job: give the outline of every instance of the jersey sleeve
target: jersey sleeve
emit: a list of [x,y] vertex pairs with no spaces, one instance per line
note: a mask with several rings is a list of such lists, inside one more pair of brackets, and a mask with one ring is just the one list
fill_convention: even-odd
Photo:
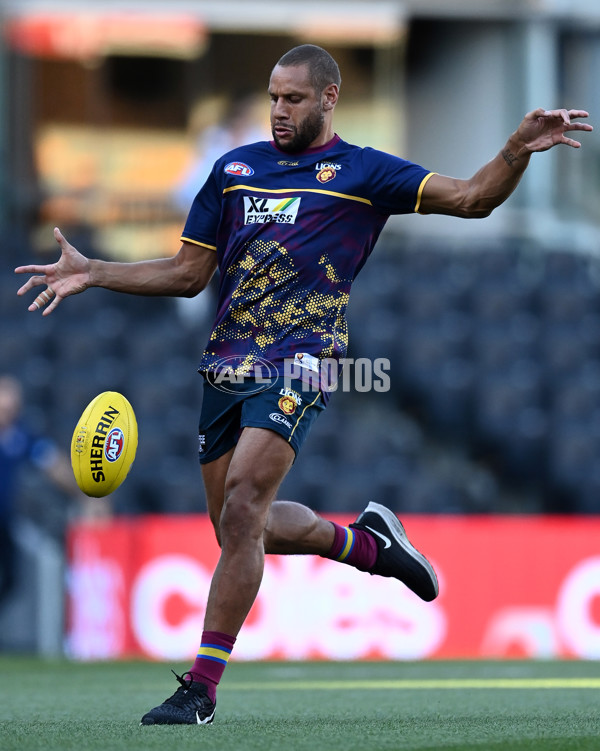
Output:
[[195,198],[190,209],[180,240],[211,248],[216,250],[217,240],[217,231],[220,218],[222,189],[217,182],[216,165]]
[[386,214],[401,214],[417,212],[420,206],[422,190],[427,181],[434,173],[419,165],[395,156],[370,148],[364,148],[363,153],[363,166],[368,177],[369,191],[369,198],[376,209]]

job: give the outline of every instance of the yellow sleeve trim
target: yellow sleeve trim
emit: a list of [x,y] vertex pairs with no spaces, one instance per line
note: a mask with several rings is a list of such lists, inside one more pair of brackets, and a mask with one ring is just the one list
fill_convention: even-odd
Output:
[[215,251],[217,250],[217,247],[215,246],[200,242],[184,236],[181,236],[180,240],[183,242],[187,242]]
[[419,211],[422,198],[423,189],[431,177],[437,174],[439,174],[435,172],[431,172],[425,176],[422,181],[419,187],[418,192],[417,199],[414,211],[416,213]]

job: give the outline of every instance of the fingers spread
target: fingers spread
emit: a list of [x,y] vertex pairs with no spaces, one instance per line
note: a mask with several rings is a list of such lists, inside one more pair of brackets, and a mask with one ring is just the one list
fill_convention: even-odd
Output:
[[[43,276],[33,276],[17,291],[17,295],[23,295],[34,287],[39,286],[46,283],[46,278]],[[26,269],[30,267],[28,267],[22,267]],[[22,272],[25,273],[31,273],[29,272]],[[19,274],[18,270],[16,270]]]
[[42,315],[45,316],[50,314],[57,306],[58,305],[62,298],[58,295],[56,295],[48,307],[43,311]]
[[569,110],[568,113],[570,118],[585,118],[589,117],[589,113],[587,111],[581,110]]
[[55,240],[56,240],[62,250],[66,250],[65,249],[70,246],[70,245],[58,227],[55,227],[53,232]]
[[28,265],[26,266],[21,266],[14,269],[14,273],[20,274],[33,273],[43,273],[43,267],[36,265]]
[[586,123],[571,122],[568,129],[573,130],[584,131],[589,132],[593,130],[593,126]]
[[[29,306],[28,310],[33,311],[38,310],[42,308],[48,304],[55,296],[54,291],[48,286],[47,289],[40,293],[35,299],[33,303]],[[47,310],[51,310],[53,306]]]

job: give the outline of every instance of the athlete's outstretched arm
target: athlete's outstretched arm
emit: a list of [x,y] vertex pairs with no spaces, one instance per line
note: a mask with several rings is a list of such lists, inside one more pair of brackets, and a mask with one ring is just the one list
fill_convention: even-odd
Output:
[[61,249],[61,256],[56,263],[45,265],[29,265],[16,268],[14,273],[34,275],[18,290],[17,295],[22,295],[37,286],[46,285],[46,289],[42,291],[28,308],[31,312],[45,307],[43,315],[50,314],[65,297],[82,292],[90,287],[100,287],[130,294],[154,296],[162,295],[192,297],[204,289],[210,280],[217,266],[215,249],[184,242],[174,257],[129,263],[111,262],[87,258],[66,240],[59,229],[55,228],[54,235]]
[[540,108],[527,114],[515,132],[511,135],[502,151],[482,168],[468,181],[434,174],[424,186],[419,210],[423,213],[444,214],[467,218],[478,218],[487,216],[510,196],[518,184],[529,163],[531,154],[548,150],[560,143],[578,149],[582,144],[566,135],[570,131],[591,131],[593,126],[572,120],[576,118],[587,118],[588,112],[581,110],[567,110],[563,109],[547,111]]

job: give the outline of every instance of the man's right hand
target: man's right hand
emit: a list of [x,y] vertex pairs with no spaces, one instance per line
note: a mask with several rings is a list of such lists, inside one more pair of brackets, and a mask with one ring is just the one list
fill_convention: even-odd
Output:
[[28,309],[31,312],[44,308],[43,316],[50,314],[65,297],[82,292],[91,286],[90,275],[90,261],[80,253],[67,241],[58,228],[54,228],[54,236],[61,249],[61,256],[56,263],[45,265],[32,265],[17,267],[14,273],[34,275],[17,291],[17,295],[23,295],[35,287],[46,285],[46,289],[38,295]]

